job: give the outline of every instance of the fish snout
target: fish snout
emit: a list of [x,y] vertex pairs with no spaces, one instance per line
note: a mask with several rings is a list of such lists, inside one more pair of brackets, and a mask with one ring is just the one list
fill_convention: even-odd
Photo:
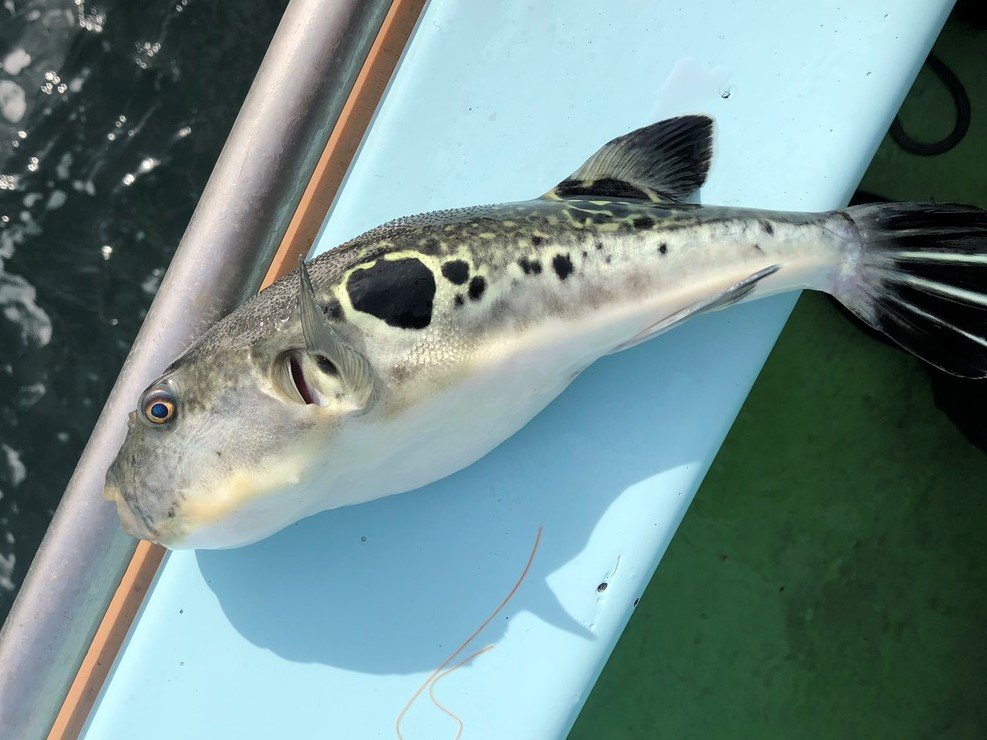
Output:
[[116,500],[117,511],[123,530],[129,535],[138,539],[152,539],[150,532],[140,524],[139,518],[132,511],[121,495]]
[[115,502],[119,519],[122,527],[126,533],[138,539],[154,540],[153,533],[143,522],[143,518],[133,509],[117,480],[112,467],[107,473],[102,496],[108,501]]

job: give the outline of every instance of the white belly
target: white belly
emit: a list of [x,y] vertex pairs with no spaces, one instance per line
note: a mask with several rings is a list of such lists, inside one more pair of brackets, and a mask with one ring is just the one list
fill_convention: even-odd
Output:
[[[615,305],[576,320],[547,319],[522,335],[506,336],[486,344],[457,379],[438,389],[432,381],[405,389],[407,406],[392,416],[374,413],[350,421],[342,432],[327,440],[314,474],[320,492],[312,497],[310,513],[366,501],[419,488],[469,466],[518,431],[563,391],[592,362],[651,329],[655,323],[708,296],[733,285],[748,274],[724,274],[638,303]],[[778,280],[763,294],[791,288]]]

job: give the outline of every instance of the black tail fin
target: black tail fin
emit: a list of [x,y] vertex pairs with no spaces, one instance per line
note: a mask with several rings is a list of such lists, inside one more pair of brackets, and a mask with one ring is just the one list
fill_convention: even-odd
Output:
[[958,377],[987,378],[987,211],[971,206],[948,204],[889,203],[849,207],[845,212],[856,225],[863,245],[851,272],[833,291],[837,298],[860,318],[930,364]]

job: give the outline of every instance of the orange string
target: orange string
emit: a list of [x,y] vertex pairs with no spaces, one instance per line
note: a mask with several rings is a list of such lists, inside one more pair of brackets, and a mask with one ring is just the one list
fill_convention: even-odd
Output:
[[395,722],[395,729],[398,740],[404,740],[400,727],[402,721],[413,704],[425,689],[436,680],[444,670],[476,637],[497,615],[516,594],[527,575],[531,567],[539,546],[542,533],[542,527],[538,527],[535,540],[528,560],[522,572],[513,587],[496,608],[429,676],[416,690],[398,715]]
[[491,644],[475,652],[452,667],[445,670],[434,679],[429,686],[429,696],[434,705],[457,723],[458,727],[455,740],[460,740],[464,729],[464,725],[462,721],[458,716],[439,701],[434,693],[435,687],[440,680],[472,661],[480,655],[492,649],[496,646]]

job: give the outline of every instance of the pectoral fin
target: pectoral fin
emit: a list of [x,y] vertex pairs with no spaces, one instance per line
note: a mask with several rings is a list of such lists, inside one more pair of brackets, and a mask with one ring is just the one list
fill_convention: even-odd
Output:
[[358,408],[365,409],[372,405],[375,394],[374,373],[367,359],[342,341],[320,308],[305,264],[301,263],[299,271],[300,279],[299,309],[306,350],[317,364],[319,356],[328,359],[338,374],[340,381],[353,404]]
[[676,326],[694,316],[727,307],[740,301],[752,291],[760,280],[773,274],[781,269],[781,265],[772,265],[753,274],[725,290],[719,293],[709,296],[674,313],[663,318],[614,349],[611,354],[630,348]]

